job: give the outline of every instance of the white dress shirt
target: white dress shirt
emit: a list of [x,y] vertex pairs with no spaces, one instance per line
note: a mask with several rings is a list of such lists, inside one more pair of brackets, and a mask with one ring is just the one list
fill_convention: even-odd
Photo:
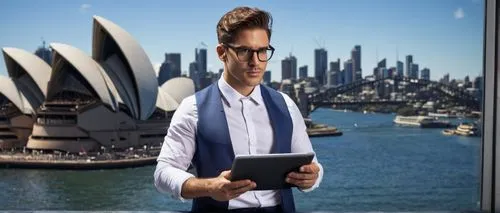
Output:
[[[184,182],[194,175],[186,171],[190,165],[195,152],[195,137],[198,117],[197,112],[196,99],[194,95],[184,99],[174,114],[169,127],[158,158],[158,163],[154,175],[156,188],[163,193],[169,193],[175,198],[185,201],[181,194],[181,189]],[[227,120],[230,137],[233,149],[235,155],[264,154],[270,153],[273,143],[273,132],[269,117],[261,95],[260,86],[256,86],[248,97],[243,96],[231,87],[224,79],[220,78],[217,82],[221,92],[223,107]],[[291,153],[299,153],[314,152],[306,130],[304,120],[296,104],[286,94],[282,93],[289,110],[293,124],[293,129],[291,145]],[[229,209],[259,207],[266,207],[275,206],[281,203],[278,191],[274,190],[266,190],[262,191],[249,191],[229,201]],[[318,179],[312,188],[301,191],[307,192],[311,191],[318,187],[322,179],[323,169],[314,156],[313,162],[318,163],[320,169]]]

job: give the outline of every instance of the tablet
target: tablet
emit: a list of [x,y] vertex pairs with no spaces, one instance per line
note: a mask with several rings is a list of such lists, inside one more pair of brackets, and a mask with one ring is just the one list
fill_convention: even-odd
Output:
[[298,171],[301,166],[311,163],[314,157],[314,153],[291,153],[269,154],[247,155],[237,155],[232,165],[231,172],[231,181],[234,181],[248,179],[254,181],[257,185],[254,190],[273,190],[294,187],[292,184],[286,183],[285,179],[288,173],[294,171]]

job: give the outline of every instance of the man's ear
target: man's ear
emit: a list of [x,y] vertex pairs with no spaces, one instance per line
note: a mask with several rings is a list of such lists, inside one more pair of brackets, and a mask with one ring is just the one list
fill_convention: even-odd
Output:
[[218,44],[216,48],[216,51],[220,60],[225,62],[227,59],[226,49],[222,44]]

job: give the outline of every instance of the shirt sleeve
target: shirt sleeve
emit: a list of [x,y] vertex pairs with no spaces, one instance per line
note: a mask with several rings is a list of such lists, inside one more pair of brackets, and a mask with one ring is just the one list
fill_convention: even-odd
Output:
[[[283,96],[288,107],[291,117],[293,125],[292,141],[291,148],[291,153],[304,153],[311,152],[315,153],[312,147],[309,137],[307,133],[305,122],[300,111],[295,103],[289,96],[285,94],[280,92]],[[313,159],[313,162],[317,163],[319,169],[318,178],[315,183],[311,188],[300,190],[303,192],[308,192],[312,191],[318,187],[322,181],[323,175],[323,169],[322,165],[318,162],[316,154]]]
[[179,106],[172,118],[159,155],[157,159],[157,165],[154,174],[154,184],[159,192],[169,194],[174,198],[186,201],[181,195],[183,183],[189,178],[194,177],[195,176],[187,171],[191,163],[195,150],[195,137],[197,118],[196,100],[194,95],[184,99]]

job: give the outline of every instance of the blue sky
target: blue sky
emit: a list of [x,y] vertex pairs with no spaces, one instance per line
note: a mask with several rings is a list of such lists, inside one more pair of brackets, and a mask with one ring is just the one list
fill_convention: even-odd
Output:
[[[194,49],[204,42],[208,50],[208,68],[216,72],[223,64],[216,58],[215,49],[217,42],[215,29],[216,23],[225,12],[242,5],[256,7],[269,11],[274,19],[273,32],[271,43],[277,50],[267,68],[272,71],[272,80],[281,80],[281,60],[292,52],[298,59],[298,66],[308,65],[310,77],[314,71],[314,49],[318,47],[317,41],[327,49],[329,62],[340,58],[342,62],[347,60],[354,45],[362,45],[362,67],[364,76],[371,75],[377,59],[387,58],[388,66],[395,66],[397,49],[400,60],[404,62],[405,55],[412,54],[415,62],[422,68],[427,67],[431,69],[431,79],[437,79],[449,72],[452,78],[462,78],[467,75],[473,77],[481,74],[482,69],[484,10],[484,2],[480,0],[380,0],[276,1],[132,1],[125,0],[115,1],[75,1],[57,0],[45,1],[23,0],[15,1],[0,1],[0,47],[15,47],[34,52],[37,47],[41,45],[42,37],[48,42],[66,43],[91,54],[92,16],[99,15],[114,22],[129,32],[138,41],[150,58],[155,67],[164,60],[164,52],[181,53],[182,70],[187,72],[189,63],[194,61]],[[0,57],[0,75],[7,75],[3,57]]]

